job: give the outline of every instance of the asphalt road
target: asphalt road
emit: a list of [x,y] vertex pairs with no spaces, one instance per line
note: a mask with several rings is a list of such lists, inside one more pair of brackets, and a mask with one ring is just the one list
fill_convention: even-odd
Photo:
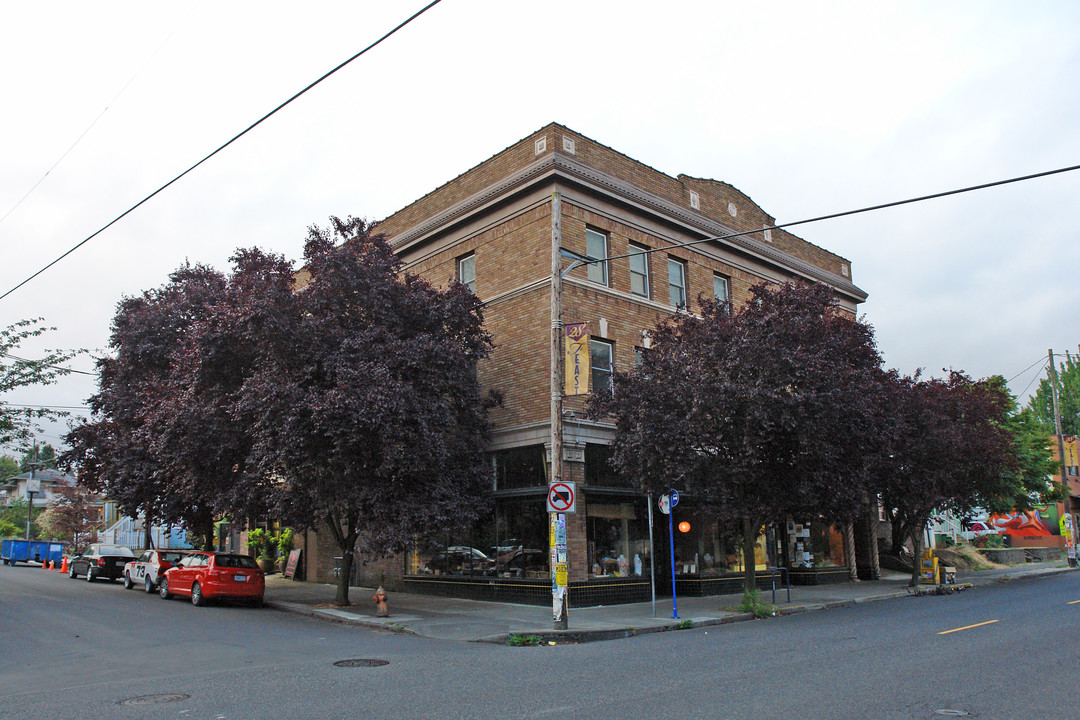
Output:
[[[902,599],[764,620],[581,645],[518,648],[434,640],[337,624],[265,609],[225,606],[198,608],[183,600],[166,601],[116,584],[95,584],[28,567],[0,567],[0,719],[129,718],[641,718],[932,719],[964,713],[983,719],[1080,718],[1076,639],[1080,616],[1080,572],[981,588],[951,596]],[[389,661],[382,667],[336,667],[335,660],[374,659]],[[167,702],[124,704],[135,698],[163,693],[187,697]]]

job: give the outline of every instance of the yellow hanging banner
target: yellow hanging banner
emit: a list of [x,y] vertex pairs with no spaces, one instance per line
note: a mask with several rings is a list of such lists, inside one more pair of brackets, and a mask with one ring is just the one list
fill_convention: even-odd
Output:
[[1065,466],[1070,467],[1080,465],[1080,461],[1078,461],[1078,438],[1074,436],[1063,436],[1063,444],[1065,452]]
[[564,396],[571,396],[589,394],[589,344],[588,324],[583,322],[564,325],[565,336],[564,341]]

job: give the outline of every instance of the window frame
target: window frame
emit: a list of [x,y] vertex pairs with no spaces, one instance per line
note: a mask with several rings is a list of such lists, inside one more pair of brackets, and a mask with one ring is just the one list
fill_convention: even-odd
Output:
[[[462,256],[457,259],[457,276],[458,282],[466,286],[475,294],[476,276],[476,264],[475,253],[471,252]],[[472,277],[470,281],[465,281],[463,269],[467,262],[471,268],[471,273]]]
[[[669,300],[672,305],[677,308],[681,307],[685,308],[689,306],[687,301],[688,295],[687,278],[688,270],[686,261],[672,256],[668,256],[668,272]],[[672,271],[673,266],[679,268],[679,278],[682,284],[677,284],[673,282]],[[682,297],[680,302],[675,302],[673,290],[678,287]]]
[[[610,288],[611,281],[610,264],[608,260],[610,256],[610,239],[607,233],[591,228],[586,228],[586,256],[592,260],[601,261],[589,263],[587,267],[587,278],[590,282]],[[600,257],[591,254],[589,246],[591,235],[601,239],[603,244],[603,253]],[[597,271],[602,275],[601,279],[597,279],[593,276]]]
[[[730,303],[730,279],[726,276],[720,273],[713,273],[713,295],[716,300],[721,303]],[[723,298],[717,295],[716,290],[718,280],[723,283],[724,290],[724,294]]]
[[[597,373],[599,372],[606,375],[605,389],[610,389],[612,385],[614,370],[614,342],[600,338],[590,337],[589,342],[590,370],[590,392],[597,392]],[[607,368],[598,367],[594,362],[594,345],[606,347],[607,351]]]
[[[630,294],[650,300],[651,295],[649,266],[649,248],[635,243],[629,243],[629,253]],[[635,277],[641,278],[644,286],[644,292],[636,292],[634,289],[634,283]],[[634,268],[635,260],[639,260],[643,265],[643,272]]]

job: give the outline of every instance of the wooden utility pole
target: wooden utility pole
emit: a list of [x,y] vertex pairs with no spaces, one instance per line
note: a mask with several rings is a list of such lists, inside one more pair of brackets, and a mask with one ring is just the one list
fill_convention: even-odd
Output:
[[1049,373],[1051,381],[1051,394],[1053,407],[1055,427],[1058,445],[1062,484],[1064,489],[1064,499],[1063,503],[1065,516],[1069,519],[1070,537],[1067,541],[1072,544],[1066,549],[1070,566],[1077,566],[1075,549],[1076,543],[1076,530],[1071,507],[1071,492],[1069,486],[1059,406],[1058,378],[1055,363],[1053,349],[1048,349]]
[[[551,468],[549,487],[563,480],[563,368],[562,277],[561,240],[561,197],[559,191],[554,191],[551,198],[551,330],[550,425]],[[556,570],[556,530],[558,523],[558,512],[549,514],[549,557],[551,571],[554,630],[564,630],[568,629],[568,581],[564,586],[559,586]]]

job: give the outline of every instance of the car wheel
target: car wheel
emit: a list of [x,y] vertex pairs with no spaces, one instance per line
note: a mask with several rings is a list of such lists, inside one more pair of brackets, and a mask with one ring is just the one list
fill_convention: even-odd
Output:
[[146,576],[145,581],[145,593],[151,593],[155,592],[155,587],[149,576]]
[[125,571],[124,578],[123,577],[124,583],[124,588],[129,590],[133,588],[134,584],[130,577],[129,573]]
[[69,578],[73,579],[77,579],[77,574],[73,565],[72,564],[69,568],[68,574]]
[[158,593],[161,598],[167,600],[171,598],[168,588],[168,582],[167,577],[163,577],[160,581],[158,589]]
[[191,590],[191,600],[192,604],[198,607],[204,606],[206,604],[206,600],[202,593],[200,584],[197,581],[193,583]]
[[87,572],[86,577],[87,582],[94,582],[95,578],[95,577],[91,570],[88,568]]

